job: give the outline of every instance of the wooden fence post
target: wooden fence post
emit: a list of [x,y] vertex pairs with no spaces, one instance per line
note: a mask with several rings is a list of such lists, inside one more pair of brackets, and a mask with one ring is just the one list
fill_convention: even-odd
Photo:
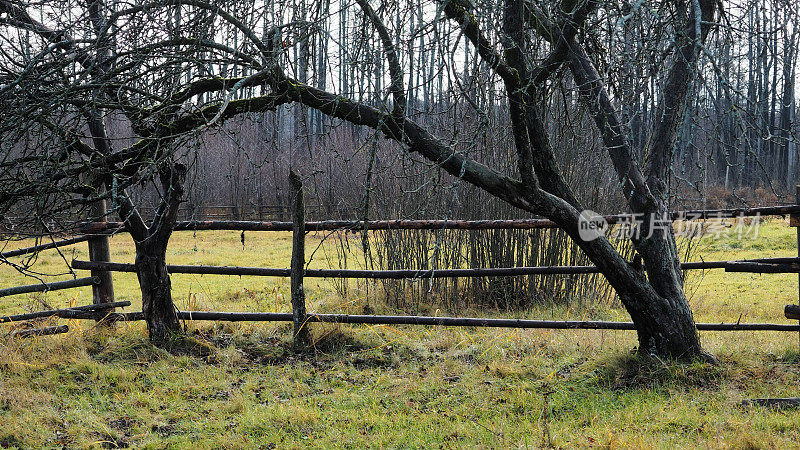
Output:
[[[101,283],[92,286],[94,304],[110,303],[114,303],[114,294],[112,273],[107,270],[92,270],[91,275],[98,278]],[[90,261],[105,262],[110,262],[110,248],[108,236],[101,235],[91,237],[88,241],[89,253]],[[93,215],[105,221],[105,217],[107,213],[105,199],[95,203],[92,207],[92,211]],[[113,309],[108,311],[113,312]]]
[[293,240],[291,262],[291,298],[293,314],[294,334],[294,346],[298,349],[307,347],[311,343],[306,318],[306,309],[303,282],[305,267],[305,216],[302,183],[300,176],[292,169],[289,176],[289,180],[293,195]]

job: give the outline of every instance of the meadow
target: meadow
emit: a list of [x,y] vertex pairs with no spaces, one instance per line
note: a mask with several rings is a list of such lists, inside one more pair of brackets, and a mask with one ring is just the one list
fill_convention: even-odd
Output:
[[[0,446],[5,448],[60,447],[229,448],[371,447],[454,448],[564,447],[655,448],[696,447],[731,448],[792,448],[800,441],[800,411],[740,405],[747,398],[798,396],[800,361],[797,333],[761,332],[701,332],[702,344],[720,359],[720,366],[636,358],[631,351],[636,345],[635,332],[523,330],[400,326],[313,325],[315,348],[301,352],[292,351],[290,324],[186,322],[186,330],[196,344],[167,350],[151,346],[142,323],[120,324],[113,329],[97,327],[93,321],[58,321],[71,325],[69,334],[29,339],[0,338]],[[697,322],[788,322],[781,313],[785,304],[798,302],[798,275],[758,275],[709,270],[688,275],[687,290]],[[173,295],[180,310],[290,311],[289,279],[173,274]],[[239,232],[177,232],[171,240],[168,263],[288,267],[291,244],[290,233],[246,233],[243,245]],[[712,260],[797,256],[796,231],[779,219],[761,224],[757,236],[707,235],[699,240],[694,259]],[[379,284],[352,284],[343,298],[341,286],[329,280],[307,279],[306,288],[310,312],[364,313],[365,308],[380,314],[397,312],[381,301]],[[545,304],[527,311],[457,311],[459,315],[561,319],[627,320],[627,315],[615,302],[575,302],[571,304]],[[91,302],[90,288],[0,298],[0,315]],[[69,259],[87,259],[86,243],[38,255],[33,268],[43,273],[63,273]],[[329,268],[326,258],[336,259],[331,240],[312,234],[306,242],[312,268]],[[114,274],[116,299],[132,301],[131,311],[140,309],[140,299],[135,274]],[[112,237],[112,260],[133,263],[134,249],[127,234]],[[0,266],[0,288],[32,282],[7,266]],[[3,336],[15,327],[4,323]],[[6,248],[29,245],[24,240]]]

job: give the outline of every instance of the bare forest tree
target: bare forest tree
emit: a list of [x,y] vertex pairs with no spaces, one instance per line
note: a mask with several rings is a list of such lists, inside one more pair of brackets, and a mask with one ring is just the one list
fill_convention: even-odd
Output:
[[[138,272],[151,339],[161,339],[178,328],[163,257],[182,198],[201,195],[203,182],[219,182],[219,174],[212,172],[226,142],[240,149],[255,140],[257,152],[244,152],[255,176],[246,184],[237,161],[228,177],[232,199],[277,193],[287,170],[277,170],[278,154],[284,166],[304,166],[318,197],[332,211],[343,194],[357,217],[366,217],[381,201],[380,190],[437,192],[467,212],[473,195],[492,197],[526,213],[554,220],[609,281],[637,326],[640,352],[687,359],[704,355],[684,290],[678,250],[668,214],[677,190],[723,179],[733,187],[758,179],[787,186],[798,169],[794,129],[797,17],[789,0],[728,2],[712,0],[631,2],[611,0],[529,1],[409,0],[402,2],[359,0],[280,0],[273,2],[186,0],[145,2],[52,0],[43,2],[0,1],[0,98],[3,102],[0,213],[31,218],[30,230],[64,231],[90,215],[88,206],[106,199],[136,242]],[[642,217],[632,242],[644,266],[630,264],[608,238],[581,239],[579,224],[582,210],[596,205],[598,197],[625,202],[629,211]],[[157,205],[149,223],[140,209],[147,192]],[[575,158],[594,161],[594,174],[574,164]],[[346,188],[355,177],[365,188],[358,196]],[[271,153],[273,164],[256,161],[258,153]],[[598,186],[585,185],[594,176]]]

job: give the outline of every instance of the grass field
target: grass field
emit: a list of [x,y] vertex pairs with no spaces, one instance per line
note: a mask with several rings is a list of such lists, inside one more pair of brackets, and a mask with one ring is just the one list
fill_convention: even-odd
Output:
[[[296,447],[457,447],[770,448],[800,447],[800,411],[738,406],[744,398],[799,395],[800,358],[797,333],[703,332],[703,345],[719,357],[721,366],[635,359],[629,351],[636,345],[634,332],[520,330],[397,326],[313,326],[316,350],[298,354],[289,350],[290,324],[241,324],[187,323],[189,333],[197,338],[196,345],[180,344],[168,351],[149,345],[142,324],[121,325],[112,331],[95,328],[93,321],[61,321],[71,326],[69,334],[28,340],[0,338],[0,446],[5,447],[291,448]],[[784,322],[783,305],[797,302],[797,276],[734,274],[715,270],[691,274],[688,289],[697,322]],[[288,267],[291,242],[289,233],[247,233],[244,247],[237,232],[183,232],[174,234],[167,262],[178,264],[215,264]],[[180,275],[172,275],[175,300],[181,309],[289,311],[289,279]],[[761,225],[758,237],[707,236],[700,240],[697,260],[797,256],[795,231],[780,220]],[[379,288],[352,287],[343,299],[330,281],[309,279],[306,286],[311,311],[361,313],[367,303],[378,313],[394,312],[380,302]],[[0,314],[91,302],[90,289],[0,298]],[[613,305],[546,305],[514,316],[534,318],[594,318],[626,320],[626,313]],[[61,255],[51,250],[40,255],[35,267],[46,274],[63,271],[64,259],[87,259],[85,243]],[[139,296],[135,274],[114,274],[117,299],[132,301],[138,310]],[[112,260],[133,262],[133,247],[125,235],[112,238]],[[0,287],[31,283],[5,265],[0,268]],[[310,267],[328,267],[324,257],[335,253],[322,244]],[[461,314],[508,316],[494,311],[468,311]],[[318,246],[319,235],[308,239],[308,255]],[[6,323],[0,333],[13,329]]]

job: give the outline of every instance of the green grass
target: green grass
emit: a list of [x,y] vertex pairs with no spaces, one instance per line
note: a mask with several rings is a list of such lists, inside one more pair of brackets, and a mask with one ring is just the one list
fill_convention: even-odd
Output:
[[[291,350],[289,324],[188,323],[190,338],[163,351],[148,344],[142,323],[118,326],[114,331],[99,329],[90,321],[63,321],[73,328],[69,334],[28,340],[0,339],[0,447],[205,447],[209,448],[376,447],[569,447],[666,448],[682,447],[781,448],[798,447],[800,411],[738,406],[742,399],[769,396],[798,396],[800,357],[796,333],[703,332],[703,345],[719,357],[721,366],[639,360],[629,353],[637,343],[633,332],[520,330],[397,326],[314,326],[315,350],[298,354]],[[691,301],[697,321],[783,322],[782,307],[797,300],[797,276],[733,274],[715,270],[691,275]],[[173,275],[174,296],[180,308],[267,311],[289,311],[288,279],[181,275]],[[291,242],[288,234],[247,233],[244,250],[238,232],[175,233],[168,260],[177,264],[216,264],[287,267]],[[705,236],[699,244],[703,260],[797,255],[795,231],[778,221],[761,226],[758,239]],[[378,288],[351,285],[345,301],[328,280],[308,280],[309,310],[361,312],[367,300],[376,312],[392,312],[378,301]],[[90,289],[2,298],[0,314],[90,301]],[[624,311],[611,307],[551,305],[516,315],[522,317],[627,319]],[[114,274],[117,298],[139,303],[135,274]],[[133,250],[125,235],[112,239],[112,260],[132,263]],[[51,274],[63,270],[63,263],[53,251],[41,254],[35,268]],[[1,287],[30,283],[6,267],[1,267]],[[329,240],[315,257],[311,267],[327,267],[321,254],[336,255]],[[74,258],[86,259],[86,244],[80,244]],[[473,314],[502,316],[493,311],[468,311]],[[320,238],[309,238],[309,254]]]

